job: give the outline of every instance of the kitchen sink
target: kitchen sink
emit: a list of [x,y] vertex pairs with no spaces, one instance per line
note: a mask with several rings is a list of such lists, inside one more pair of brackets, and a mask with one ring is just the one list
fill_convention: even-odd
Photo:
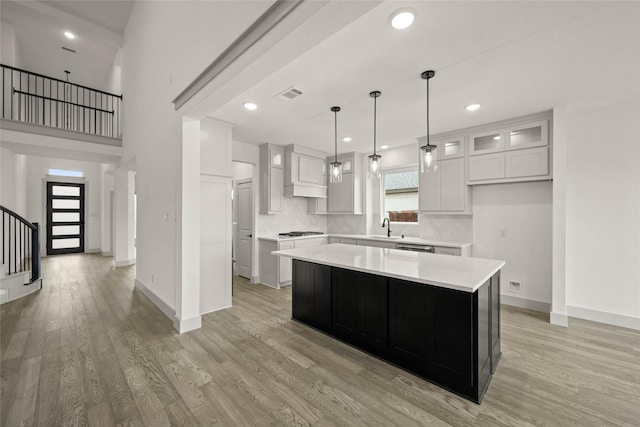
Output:
[[369,238],[379,240],[397,240],[402,239],[402,236],[395,236],[377,235],[368,235],[367,238]]

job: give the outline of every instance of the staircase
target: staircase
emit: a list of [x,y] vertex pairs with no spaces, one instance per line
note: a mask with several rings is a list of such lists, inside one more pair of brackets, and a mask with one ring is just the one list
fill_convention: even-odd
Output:
[[42,288],[42,280],[40,272],[40,247],[39,224],[31,223],[16,213],[0,205],[0,212],[2,216],[2,264],[0,272],[0,304],[15,300]]

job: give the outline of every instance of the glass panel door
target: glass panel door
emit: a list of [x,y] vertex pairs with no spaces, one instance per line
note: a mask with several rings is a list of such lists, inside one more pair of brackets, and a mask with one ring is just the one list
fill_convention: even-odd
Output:
[[47,255],[51,255],[84,252],[84,184],[70,183],[47,182]]

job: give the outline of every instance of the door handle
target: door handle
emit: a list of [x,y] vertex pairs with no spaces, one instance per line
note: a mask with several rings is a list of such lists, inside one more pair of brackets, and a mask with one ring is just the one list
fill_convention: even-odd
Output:
[[248,237],[251,238],[252,238],[252,234],[249,234]]

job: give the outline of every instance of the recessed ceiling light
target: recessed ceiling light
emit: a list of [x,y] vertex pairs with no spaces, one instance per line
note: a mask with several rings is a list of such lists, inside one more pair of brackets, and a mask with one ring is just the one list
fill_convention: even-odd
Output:
[[350,137],[343,137],[342,140],[344,142],[351,142],[352,140],[352,138]]
[[470,104],[465,107],[466,110],[469,111],[474,111],[478,110],[481,106],[481,104],[475,103],[474,104]]
[[399,9],[392,14],[390,19],[390,23],[393,28],[398,29],[405,29],[412,25],[414,21],[415,17],[414,11],[409,9]]
[[385,150],[389,148],[389,145],[381,145],[380,148],[381,150]]
[[72,33],[68,31],[65,31],[64,33],[65,37],[67,37],[69,39],[75,39],[76,36]]
[[245,109],[250,110],[255,110],[258,108],[257,104],[256,104],[252,102],[245,102],[243,105]]

